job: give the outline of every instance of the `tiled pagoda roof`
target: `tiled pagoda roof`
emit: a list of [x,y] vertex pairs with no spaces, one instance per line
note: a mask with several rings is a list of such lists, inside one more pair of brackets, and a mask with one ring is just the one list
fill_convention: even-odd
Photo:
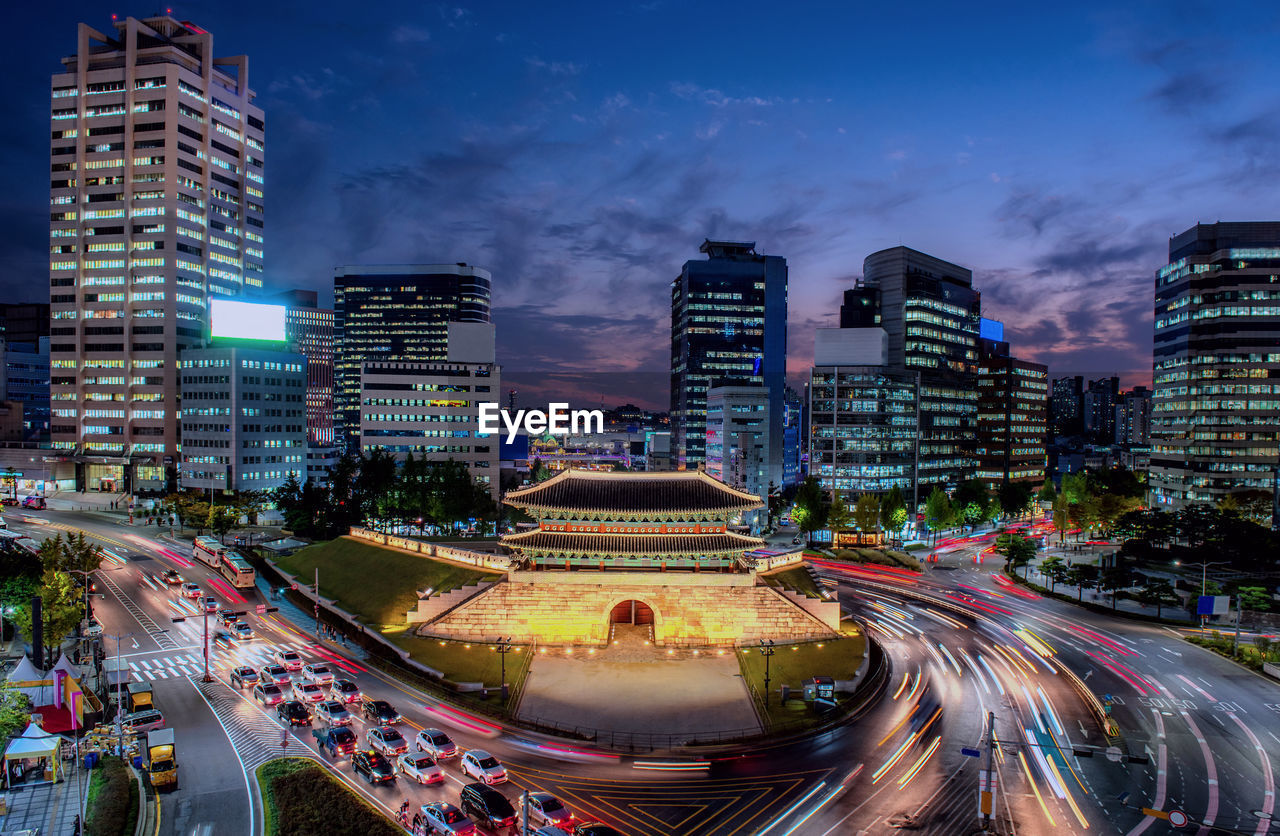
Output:
[[580,511],[592,514],[644,515],[648,514],[704,516],[709,515],[728,516],[765,506],[759,497],[730,487],[700,471],[662,472],[598,472],[578,470],[567,470],[544,482],[508,492],[503,499],[508,505],[533,511]]

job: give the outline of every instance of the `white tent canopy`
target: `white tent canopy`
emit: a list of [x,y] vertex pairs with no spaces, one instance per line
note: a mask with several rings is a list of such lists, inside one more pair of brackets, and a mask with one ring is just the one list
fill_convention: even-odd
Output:
[[[45,672],[36,667],[27,657],[23,656],[15,668],[8,676],[8,681],[16,686],[15,689],[27,696],[31,700],[33,705],[47,705],[53,703],[53,694],[52,675]],[[33,683],[49,681],[50,685],[30,685],[24,686],[19,683]]]
[[25,772],[30,781],[30,762],[35,760],[38,773],[35,780],[52,781],[56,780],[58,764],[58,755],[62,740],[60,736],[47,732],[34,722],[31,722],[21,736],[14,738],[4,750],[4,776],[6,785],[11,786],[17,781],[22,780]]

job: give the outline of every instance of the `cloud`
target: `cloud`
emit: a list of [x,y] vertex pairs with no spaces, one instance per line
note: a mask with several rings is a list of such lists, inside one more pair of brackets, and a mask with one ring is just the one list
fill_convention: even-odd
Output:
[[430,31],[424,27],[407,24],[403,24],[394,28],[391,33],[391,38],[392,42],[401,44],[424,43],[431,41]]
[[536,70],[544,71],[552,76],[559,77],[570,77],[580,75],[584,69],[583,65],[567,61],[555,61],[549,62],[537,57],[531,57],[525,59],[527,65]]
[[680,99],[702,103],[718,109],[737,106],[756,107],[770,107],[782,102],[782,99],[774,97],[747,96],[739,97],[730,96],[715,88],[706,88],[690,82],[672,82],[669,86],[670,91]]

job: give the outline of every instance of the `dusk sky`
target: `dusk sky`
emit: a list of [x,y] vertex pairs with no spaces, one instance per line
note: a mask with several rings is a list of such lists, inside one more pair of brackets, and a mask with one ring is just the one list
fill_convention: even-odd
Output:
[[[476,3],[298,4],[266,1],[175,4],[173,15],[212,30],[217,55],[249,54],[250,81],[267,116],[267,282],[277,288],[312,287],[331,302],[333,267],[338,264],[463,261],[491,269],[500,361],[524,394],[548,375],[584,400],[666,407],[669,357],[669,283],[706,237],[756,241],[760,252],[784,256],[790,265],[790,372],[798,376],[811,361],[813,327],[836,324],[838,301],[872,251],[901,243],[973,269],[986,316],[1004,320],[1015,355],[1049,364],[1051,373],[1121,374],[1125,384],[1149,382],[1153,274],[1166,259],[1168,237],[1201,220],[1276,220],[1280,166],[1280,7],[1269,3],[996,4],[992,3]],[[0,299],[47,301],[49,77],[74,48],[78,20],[109,32],[112,13],[146,18],[159,4],[19,3],[9,12],[5,62],[9,116],[2,123]]]

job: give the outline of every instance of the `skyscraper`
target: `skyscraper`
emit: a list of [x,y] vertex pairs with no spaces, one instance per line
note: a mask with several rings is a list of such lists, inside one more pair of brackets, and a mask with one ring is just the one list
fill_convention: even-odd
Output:
[[[775,458],[769,451],[769,391],[762,386],[718,386],[710,388],[707,398],[705,448],[707,474],[733,487],[767,500],[769,485],[769,462]],[[767,519],[767,512],[762,514],[759,509],[747,513],[747,522],[757,531]]]
[[1149,488],[1154,506],[1176,509],[1194,503],[1214,503],[1240,489],[1271,490],[1280,450],[1280,309],[1280,222],[1221,222],[1197,225],[1169,239],[1169,262],[1156,273],[1151,444]]
[[1123,393],[1115,408],[1115,442],[1126,447],[1147,447],[1150,442],[1150,429],[1152,398],[1152,391],[1142,386],[1136,386],[1131,391]]
[[920,428],[919,477],[922,497],[932,485],[952,489],[976,473],[977,387],[980,295],[972,286],[972,271],[901,245],[874,253],[864,260],[864,276],[859,288],[865,294],[878,290],[880,303],[880,324],[887,334],[887,366],[890,371],[920,372]]
[[215,57],[212,34],[193,24],[158,16],[117,21],[110,36],[80,23],[75,54],[63,59],[64,71],[52,76],[50,261],[52,442],[56,451],[76,462],[76,485],[91,489],[164,490],[167,466],[177,463],[179,440],[179,352],[204,340],[207,296],[236,296],[261,289],[264,240],[264,117],[249,86],[247,57]]
[[1083,395],[1083,423],[1085,433],[1094,441],[1101,444],[1109,444],[1114,441],[1116,429],[1115,424],[1115,410],[1120,400],[1119,377],[1113,376],[1090,381]]
[[1048,385],[1047,366],[1011,357],[1008,343],[1001,340],[982,339],[980,343],[978,432],[978,476],[993,493],[1006,483],[1024,483],[1036,490],[1043,483],[1047,464],[1046,444]]
[[334,323],[336,343],[334,400],[339,433],[339,445],[353,451],[360,446],[360,390],[361,364],[366,361],[447,361],[449,322],[490,322],[491,277],[487,270],[460,263],[445,265],[395,265],[338,267],[334,277],[335,296]]
[[699,250],[709,258],[688,261],[671,285],[672,338],[671,369],[671,415],[673,442],[680,466],[690,470],[705,462],[707,392],[714,386],[765,386],[769,393],[769,482],[780,489],[783,479],[782,466],[788,271],[784,257],[757,254],[754,242],[739,243],[705,240]]
[[306,421],[309,447],[332,447],[335,443],[334,420],[334,310],[318,308],[318,294],[314,291],[296,289],[276,296],[273,300],[286,304],[286,338],[292,349],[306,357],[307,388],[306,397]]
[[1050,417],[1051,429],[1054,436],[1067,436],[1078,435],[1083,432],[1084,392],[1084,381],[1081,375],[1053,379],[1050,403]]

